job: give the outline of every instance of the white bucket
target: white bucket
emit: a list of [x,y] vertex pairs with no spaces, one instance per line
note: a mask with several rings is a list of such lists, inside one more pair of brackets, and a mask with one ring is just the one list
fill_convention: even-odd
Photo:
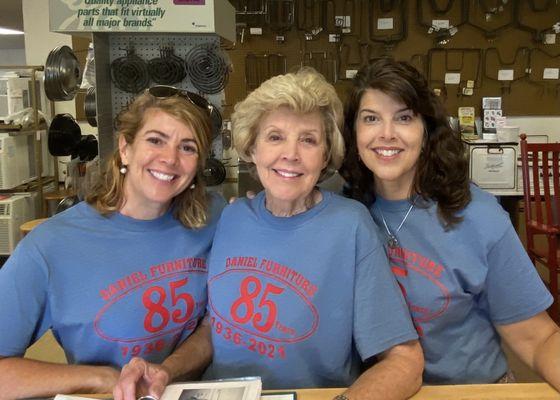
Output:
[[500,127],[497,127],[496,130],[497,138],[498,142],[515,142],[515,143],[519,142],[519,127],[517,126],[504,126]]

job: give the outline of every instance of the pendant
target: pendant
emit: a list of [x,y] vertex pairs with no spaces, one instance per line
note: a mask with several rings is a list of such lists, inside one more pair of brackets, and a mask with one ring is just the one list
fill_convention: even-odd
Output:
[[388,236],[387,243],[390,248],[395,248],[399,246],[398,240],[393,234],[389,234]]

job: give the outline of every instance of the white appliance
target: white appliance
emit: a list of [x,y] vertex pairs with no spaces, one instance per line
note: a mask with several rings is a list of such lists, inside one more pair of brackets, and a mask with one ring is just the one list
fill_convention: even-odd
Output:
[[27,221],[34,219],[34,215],[35,201],[32,194],[10,194],[4,195],[0,198],[0,255],[9,255],[14,249],[21,238],[20,226]]
[[[11,189],[22,184],[27,183],[38,177],[38,165],[35,157],[34,142],[36,139],[36,134],[20,134],[13,136],[6,132],[0,132],[0,189]],[[48,151],[47,138],[47,132],[44,130],[37,133],[41,135],[43,176],[53,175],[54,163],[53,159]]]
[[[32,97],[31,95],[32,81],[30,77],[19,77],[14,73],[0,76],[0,120],[26,108],[32,107]],[[38,101],[37,108],[43,111],[47,109],[44,93],[44,86],[43,79],[39,77],[35,81],[35,87]]]
[[516,191],[517,179],[517,149],[515,145],[501,144],[499,143],[469,142],[470,160],[470,179],[481,188],[490,190],[495,189],[504,189]]

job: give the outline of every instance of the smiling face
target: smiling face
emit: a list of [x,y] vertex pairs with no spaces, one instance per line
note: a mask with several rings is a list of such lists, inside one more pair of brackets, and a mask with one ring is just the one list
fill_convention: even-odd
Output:
[[154,219],[166,212],[173,198],[185,190],[196,175],[198,160],[198,148],[191,128],[163,111],[156,109],[149,109],[144,116],[144,124],[137,133],[132,144],[127,143],[122,135],[119,139],[119,150],[122,162],[128,169],[124,181],[124,204],[120,211],[122,214],[139,219]]
[[375,191],[385,198],[390,199],[403,199],[410,196],[417,165],[424,141],[424,126],[421,116],[416,114],[403,103],[376,89],[367,89],[361,99],[355,126],[358,151],[361,159],[368,169],[373,172],[375,179]]
[[323,121],[320,112],[316,111],[308,114],[299,114],[286,107],[281,107],[266,114],[261,120],[257,128],[257,134],[252,152],[252,160],[256,166],[257,173],[262,184],[265,189],[267,207],[274,215],[285,214],[292,214],[298,211],[305,209],[306,201],[317,183],[321,173],[328,163],[325,159],[326,151],[326,144]]

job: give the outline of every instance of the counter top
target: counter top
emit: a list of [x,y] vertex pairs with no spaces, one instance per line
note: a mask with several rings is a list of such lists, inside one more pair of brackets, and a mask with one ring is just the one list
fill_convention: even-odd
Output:
[[[487,384],[465,385],[453,385],[423,386],[418,393],[411,398],[411,400],[560,400],[560,394],[549,385],[545,383],[519,383],[511,384]],[[330,388],[326,389],[304,389],[296,390],[297,396],[297,400],[331,400],[338,394],[342,393],[344,389],[340,388]],[[108,399],[112,397],[111,395],[86,395],[80,395],[81,396],[100,399]],[[280,390],[283,392],[294,391],[292,390]],[[267,392],[280,392],[278,391],[264,391]]]
[[[410,399],[414,400],[529,400],[533,399],[537,400],[560,400],[560,394],[546,383],[519,383],[517,384],[496,384],[474,385],[452,385],[430,386],[423,386],[419,392]],[[343,389],[302,389],[297,391],[297,400],[331,400],[333,397],[342,392]]]

